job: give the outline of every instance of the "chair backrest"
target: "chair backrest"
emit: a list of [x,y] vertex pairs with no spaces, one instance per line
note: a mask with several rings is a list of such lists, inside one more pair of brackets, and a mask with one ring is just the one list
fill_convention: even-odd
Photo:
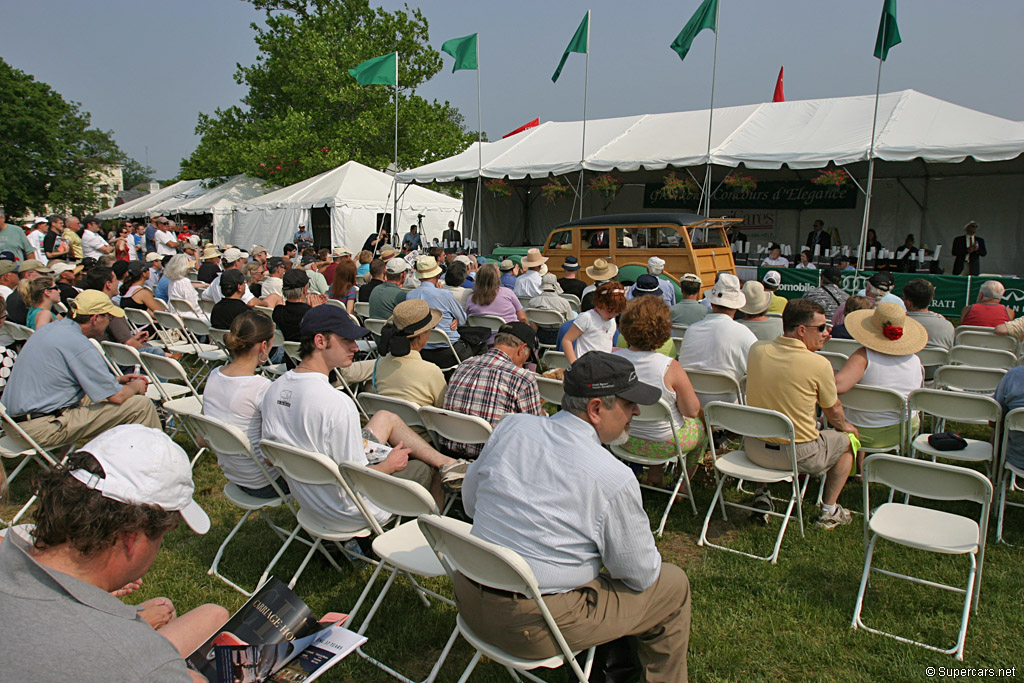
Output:
[[863,466],[864,483],[876,483],[908,493],[913,496],[942,501],[967,500],[986,506],[991,502],[993,487],[988,478],[974,470],[953,465],[884,454],[876,454],[866,457]]
[[541,358],[541,364],[549,370],[557,368],[568,369],[570,365],[566,358],[564,352],[552,350],[546,350]]
[[154,325],[154,320],[147,310],[135,308],[126,308],[124,311],[128,321],[137,328],[144,327],[150,325]]
[[31,337],[34,331],[32,328],[12,322],[8,320],[4,324],[3,330],[16,341],[26,341]]
[[100,354],[108,368],[117,378],[123,374],[122,370],[114,364],[107,354],[104,348],[101,344],[99,340],[92,338],[88,339]]
[[177,360],[167,357],[150,354],[139,354],[140,359],[151,375],[162,381],[181,381],[190,391],[193,396],[201,400],[201,396],[196,390],[183,367]]
[[905,416],[907,412],[907,400],[899,393],[891,389],[857,384],[847,392],[839,396],[844,408],[852,408],[865,413],[888,412],[897,412],[901,415]]
[[677,325],[673,324],[672,329],[671,336],[681,338],[685,337],[685,334],[689,326],[687,325]]
[[300,342],[294,341],[286,341],[281,345],[286,355],[293,360],[296,364],[300,362],[301,358],[299,354]]
[[504,319],[495,315],[486,315],[472,314],[467,316],[467,324],[471,326],[480,326],[488,328],[493,332],[497,332],[500,327],[507,323]]
[[341,473],[355,493],[362,496],[378,507],[394,515],[404,517],[415,518],[425,514],[435,514],[439,512],[436,503],[430,494],[422,485],[383,473],[355,463],[343,462],[340,466]]
[[916,389],[908,395],[908,408],[912,411],[919,410],[933,416],[957,422],[978,423],[998,422],[1001,417],[1002,411],[1000,404],[992,398],[984,395],[931,389]]
[[424,425],[420,412],[420,408],[416,403],[403,399],[362,391],[359,395],[359,401],[367,415],[371,416],[380,410],[386,410],[399,416],[407,426],[417,426]]
[[380,335],[383,328],[386,324],[387,321],[383,319],[367,318],[363,322],[363,326],[371,331],[375,335]]
[[830,352],[837,352],[849,356],[863,346],[860,343],[854,340],[835,338],[830,338],[824,343],[822,350]]
[[199,303],[200,309],[208,315],[212,312],[215,302],[206,299],[200,298]]
[[1012,410],[1005,414],[1002,429],[1002,441],[1001,450],[1003,462],[1006,463],[1006,456],[1009,443],[1010,433],[1013,431],[1024,432],[1024,407],[1020,407]]
[[68,312],[68,309],[62,302],[58,301],[53,303],[53,310],[63,316],[67,316]]
[[995,392],[1001,379],[1006,373],[1006,369],[990,368],[981,368],[963,365],[947,365],[937,368],[934,375],[935,386],[962,390],[976,393],[991,394]]
[[272,318],[273,308],[264,306],[258,306],[254,305],[253,308],[263,313],[267,316]]
[[716,371],[692,369],[686,369],[685,371],[696,393],[703,394],[736,394],[742,402],[743,393],[739,383],[732,375]]
[[216,453],[227,455],[252,455],[251,443],[245,433],[238,427],[202,414],[197,414],[190,417],[194,426],[203,438]]
[[578,314],[580,312],[581,304],[580,298],[575,295],[565,292],[563,292],[558,295],[569,301],[571,309]]
[[168,330],[179,329],[185,329],[183,321],[175,312],[169,311],[153,311],[152,316],[158,324]]
[[528,321],[535,324],[539,327],[559,328],[565,320],[564,316],[557,311],[534,308],[526,308],[525,313]]
[[354,306],[354,311],[361,319],[369,316],[369,302],[357,301]]
[[422,406],[419,412],[424,424],[429,431],[437,434],[452,442],[468,444],[479,444],[486,443],[492,433],[492,428],[489,422],[479,417],[467,415],[453,411],[427,406]]
[[155,381],[143,363],[139,352],[136,348],[123,344],[107,341],[102,341],[101,345],[105,355],[109,360],[118,366],[125,367],[129,367],[138,366],[140,373],[149,376],[151,381]]
[[282,330],[275,325],[274,331],[273,346],[283,348],[285,341]]
[[959,346],[967,346],[1008,351],[1016,353],[1017,349],[1017,340],[1010,336],[1000,336],[995,334],[992,327],[983,330],[967,329],[961,327],[956,329],[955,338],[955,344]]
[[[211,341],[221,349],[227,352],[227,349],[225,345],[225,335],[229,332],[226,330],[209,327],[207,333]],[[275,334],[277,332],[275,328]]]
[[949,351],[945,349],[936,347],[927,347],[916,353],[924,367],[936,367],[949,364]]
[[846,355],[838,352],[818,351],[817,354],[828,359],[832,367],[833,371],[837,372],[841,369],[848,359]]
[[185,326],[193,335],[200,336],[209,336],[211,329],[210,323],[192,316],[182,316],[181,319]]
[[446,344],[456,359],[456,365],[462,362],[462,360],[456,351],[450,338],[446,332],[435,327],[431,329],[428,339],[428,344]]
[[195,314],[189,302],[183,299],[177,298],[171,298],[170,303],[174,311],[181,313]]
[[969,346],[956,345],[949,351],[949,360],[951,364],[987,368],[1011,369],[1017,365],[1017,358],[1013,352],[1006,350]]
[[0,456],[7,457],[16,457],[24,454],[24,451],[32,450],[50,466],[54,467],[58,464],[50,454],[22,429],[21,425],[15,422],[8,413],[2,403],[0,403],[0,419],[3,425],[3,435],[12,439],[19,448],[18,452],[9,452],[0,449]]
[[563,382],[559,380],[538,375],[535,378],[537,382],[540,395],[542,400],[560,406],[564,395],[564,389]]
[[787,416],[777,411],[717,401],[712,401],[704,406],[705,417],[709,425],[716,425],[742,436],[748,436],[760,438],[780,438],[792,441],[795,437],[795,430],[791,421]]

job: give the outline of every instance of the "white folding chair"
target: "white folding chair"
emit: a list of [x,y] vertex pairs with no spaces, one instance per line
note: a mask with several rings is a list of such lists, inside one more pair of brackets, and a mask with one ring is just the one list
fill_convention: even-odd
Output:
[[949,351],[945,349],[936,347],[926,347],[916,354],[919,358],[925,370],[925,385],[930,388],[935,387],[934,378],[935,372],[938,368],[949,364]]
[[[3,427],[3,432],[0,436],[0,468],[2,468],[2,460],[20,458],[20,462],[7,478],[8,491],[10,485],[29,464],[34,463],[42,470],[48,470],[65,461],[67,457],[58,455],[61,450],[73,444],[61,444],[50,449],[43,448],[23,430],[21,426],[8,414],[4,405],[0,403],[0,421]],[[7,526],[14,526],[29,509],[37,499],[35,491],[10,521]]]
[[840,396],[843,407],[847,409],[851,408],[864,413],[897,413],[899,417],[899,442],[891,446],[874,448],[862,447],[858,451],[868,454],[873,453],[895,452],[898,456],[906,454],[910,418],[908,414],[907,401],[901,394],[891,389],[858,384]]
[[[524,311],[528,321],[538,327],[538,329],[547,329],[557,331],[565,321],[563,314],[557,311],[544,309],[532,308],[526,308]],[[552,349],[556,348],[556,344],[542,344],[538,345],[543,348]]]
[[444,331],[435,327],[430,330],[428,340],[428,344],[442,344],[448,347],[455,359],[455,363],[449,367],[441,369],[446,372],[453,369],[459,365],[462,361],[455,348],[448,334]]
[[[973,470],[946,464],[919,461],[886,454],[876,454],[865,459],[863,491],[866,551],[865,562],[851,626],[941,653],[954,655],[960,661],[963,657],[968,621],[972,610],[977,613],[981,583],[990,506],[993,488],[989,480]],[[964,594],[964,600],[958,637],[954,647],[945,649],[867,626],[862,619],[864,597],[871,572]],[[878,537],[903,546],[944,555],[968,555],[970,562],[966,589],[871,566]],[[871,511],[869,483],[878,483],[915,497],[941,501],[962,500],[980,504],[981,511],[977,521],[968,517],[905,503],[887,502]]]
[[355,497],[339,470],[337,464],[323,454],[294,447],[280,442],[265,439],[260,442],[261,450],[266,458],[292,482],[313,485],[336,486],[340,488],[343,495],[350,497],[363,515],[363,519],[357,521],[340,519],[325,520],[307,508],[300,507],[296,517],[299,524],[314,540],[308,552],[288,584],[288,588],[293,588],[314,554],[319,550],[335,569],[340,571],[340,567],[324,546],[324,542],[333,542],[347,559],[369,561],[360,555],[353,556],[342,545],[353,538],[369,536],[373,530],[367,525],[361,501]]
[[137,367],[139,374],[146,376],[149,381],[146,393],[146,397],[161,404],[167,400],[181,396],[189,392],[188,387],[164,382],[150,372],[143,363],[140,352],[136,348],[123,344],[107,341],[102,341],[100,346],[104,353],[104,357],[117,366],[117,370],[111,369],[118,376],[124,373],[122,368],[129,368],[129,372],[134,372]]
[[472,630],[459,615],[457,619],[457,631],[476,651],[458,683],[465,683],[483,655],[501,664],[518,680],[517,672],[538,683],[545,682],[529,671],[539,668],[557,668],[567,663],[579,683],[586,683],[591,672],[595,648],[588,649],[584,666],[580,666],[544,601],[532,570],[519,554],[511,550],[472,536],[470,526],[458,520],[431,514],[419,517],[420,528],[450,577],[454,579],[456,572],[477,583],[495,589],[524,595],[535,601],[553,639],[559,648],[560,654],[544,659],[532,660],[515,656],[485,641]]
[[[445,575],[445,569],[431,549],[421,531],[416,518],[422,515],[438,513],[437,506],[427,490],[417,483],[400,479],[354,463],[341,463],[341,473],[348,483],[355,496],[362,499],[363,508],[367,507],[367,501],[399,518],[411,519],[385,532],[373,517],[366,518],[374,527],[373,551],[381,559],[349,614],[352,623],[382,571],[388,571],[388,578],[356,633],[364,634],[398,574],[404,575],[414,588],[425,606],[430,607],[428,595],[454,607],[452,600],[420,585],[413,576],[433,578]],[[456,627],[452,632],[439,658],[423,683],[429,683],[435,679],[459,632]],[[359,649],[357,653],[389,674],[407,683],[413,683],[412,680]]]
[[990,395],[994,393],[1003,377],[1007,373],[1006,369],[990,368],[981,368],[963,365],[946,365],[936,369],[933,380],[935,388]]
[[830,363],[834,372],[838,372],[849,358],[845,355],[839,352],[819,351],[816,354],[824,357],[829,360]]
[[561,405],[564,394],[564,387],[562,381],[552,378],[545,377],[538,375],[534,377],[537,382],[540,396],[543,401],[551,403],[557,406]]
[[380,336],[381,332],[387,321],[383,319],[369,318],[365,318],[363,321],[363,327],[370,330],[373,335]]
[[191,344],[172,337],[163,327],[156,323],[149,311],[136,308],[124,308],[126,318],[135,331],[148,327],[155,331],[155,335],[151,335],[150,339],[146,342],[148,345],[163,349],[170,353],[191,353],[193,349]]
[[568,301],[569,301],[571,309],[578,314],[580,311],[581,306],[581,302],[580,298],[572,294],[565,292],[563,292],[558,295]]
[[959,336],[968,332],[982,332],[992,334],[994,328],[988,326],[966,325],[958,325],[954,331],[954,343],[958,343]]
[[378,411],[385,410],[395,414],[408,426],[425,426],[420,414],[420,408],[416,403],[403,399],[367,392],[362,392],[359,397],[362,405],[368,417],[372,417]]
[[737,396],[738,404],[745,404],[745,398],[743,390],[740,384],[732,374],[716,371],[685,368],[686,373],[696,394],[715,395],[727,394]]
[[1008,463],[1006,457],[1011,432],[1015,431],[1020,432],[1024,431],[1024,408],[1016,408],[1005,415],[1002,428],[1001,460],[1003,469],[1000,478],[1000,494],[997,527],[997,542],[1007,543],[1003,538],[1004,516],[1006,507],[1024,508],[1024,504],[1008,500],[1008,493],[1021,490],[1017,483],[1017,477],[1024,479],[1024,468]]
[[[803,537],[802,494],[797,465],[794,426],[788,417],[776,411],[716,401],[711,401],[704,408],[709,434],[716,425],[741,436],[766,439],[771,438],[786,439],[787,443],[780,445],[780,451],[790,454],[792,469],[776,470],[762,467],[750,461],[743,449],[717,455],[712,438],[711,444],[717,487],[705,517],[698,544],[776,563],[784,535],[795,505],[797,519]],[[708,540],[707,533],[716,502],[719,503],[723,519],[727,520],[726,507],[733,507],[761,514],[766,514],[783,518],[771,555],[760,556],[713,543]],[[792,490],[785,513],[763,510],[744,504],[726,501],[722,494],[724,484],[729,477],[737,479],[761,482],[765,484],[784,482],[791,484]]]
[[3,323],[3,331],[10,336],[17,342],[25,342],[31,337],[34,331],[33,329],[26,326],[15,323],[8,320]]
[[[170,311],[155,311],[151,313],[159,326],[168,332],[176,332],[184,338],[190,347],[182,353],[196,357],[198,365],[190,378],[192,382],[199,384],[211,368],[209,364],[215,360],[222,359],[221,352],[216,345],[200,342],[186,322],[186,318]],[[209,325],[207,324],[198,328],[208,331]],[[189,323],[194,319],[189,318]]]
[[[999,444],[1000,432],[999,422],[1002,416],[1002,406],[991,397],[974,394],[927,389],[919,389],[911,392],[908,398],[909,411],[922,411],[920,432],[911,443],[914,458],[919,453],[935,462],[938,458],[973,463],[984,463],[991,479],[995,482],[998,472],[995,460],[996,453],[993,443]],[[940,450],[931,446],[928,441],[929,434],[924,431],[924,415],[929,415],[936,419],[935,432],[944,431],[947,420],[970,424],[986,425],[990,422],[997,424],[992,442],[966,438],[967,447],[961,450]]]
[[683,341],[683,337],[670,337],[673,343],[672,358],[678,359],[679,354]]
[[368,301],[367,302],[357,301],[354,307],[355,314],[361,319],[366,319],[369,315],[369,307],[370,305]]
[[684,338],[689,325],[679,325],[673,324],[672,329],[671,336],[673,337]]
[[548,349],[542,354],[540,361],[542,366],[548,370],[559,368],[568,369],[570,365],[567,360],[564,352]]
[[[196,373],[200,380],[207,375],[215,365],[231,362],[231,354],[218,343],[199,343],[199,337],[210,337],[212,328],[208,322],[191,316],[181,316],[181,320],[187,329],[195,346],[195,355],[205,370],[202,374]],[[193,378],[194,382],[199,383],[197,379]]]
[[949,364],[986,368],[995,368],[1008,370],[1017,366],[1017,358],[1013,351],[958,345],[949,350]]
[[163,408],[177,420],[178,426],[172,434],[179,428],[184,430],[194,442],[198,450],[191,463],[193,467],[200,457],[207,449],[199,441],[190,423],[190,417],[202,413],[202,398],[189,378],[183,366],[175,359],[149,354],[137,354],[149,374],[159,380],[157,386],[163,390],[169,383],[180,382],[186,391],[174,397],[168,391],[162,404]]
[[286,507],[294,517],[297,511],[290,495],[283,492],[276,481],[274,476],[254,452],[246,435],[237,427],[201,414],[191,416],[192,423],[198,433],[218,456],[250,458],[259,468],[276,494],[273,498],[260,498],[246,493],[237,485],[229,481],[224,485],[224,494],[230,503],[245,511],[219,547],[207,573],[218,578],[244,595],[251,596],[253,591],[243,588],[220,572],[219,565],[228,545],[253,512],[258,512],[283,543],[261,575],[254,588],[258,588],[269,576],[274,567],[294,540],[310,545],[313,544],[298,536],[301,527],[297,522],[291,531],[278,527],[266,513],[267,509]]
[[492,430],[491,424],[482,418],[430,406],[420,406],[419,413],[424,425],[434,438],[435,443],[439,443],[438,438],[440,437],[454,443],[467,444],[484,444],[490,437]]
[[501,317],[494,315],[471,314],[467,316],[467,324],[471,326],[481,326],[490,329],[492,333],[496,331],[507,322]]
[[829,338],[824,344],[822,349],[823,351],[840,353],[848,357],[863,346],[855,340],[836,338]]
[[200,308],[208,317],[212,312],[214,305],[215,307],[215,302],[208,300],[204,298],[200,298],[199,303]]
[[172,298],[169,300],[172,310],[180,314],[194,315],[194,311],[188,301],[178,298]]
[[[674,418],[671,408],[663,398],[658,403],[640,406],[640,414],[632,417],[632,423],[668,422],[673,435],[672,443],[675,449],[675,456],[671,458],[652,458],[632,453],[617,445],[611,445],[610,449],[615,456],[627,462],[647,467],[663,465],[674,466],[678,471],[676,484],[671,488],[641,484],[641,488],[668,494],[669,499],[656,531],[657,536],[661,536],[677,496],[682,495],[688,498],[693,515],[697,514],[692,488],[686,466],[685,456],[678,441],[678,431],[680,426]],[[686,483],[686,493],[680,493],[683,483]]]
[[962,326],[955,331],[955,345],[975,347],[1008,351],[1016,355],[1018,348],[1017,340],[1010,336],[1001,336],[994,333],[993,328],[988,328],[984,330],[966,329]]

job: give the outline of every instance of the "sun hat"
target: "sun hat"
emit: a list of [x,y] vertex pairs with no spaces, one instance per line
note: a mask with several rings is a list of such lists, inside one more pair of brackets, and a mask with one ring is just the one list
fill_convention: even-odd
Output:
[[702,280],[700,276],[692,273],[685,273],[680,277],[680,281],[688,281],[693,282],[702,283]]
[[414,337],[430,330],[437,326],[443,316],[440,310],[430,308],[426,301],[422,299],[407,299],[394,307],[392,315],[387,322],[392,322],[398,332],[407,337]]
[[573,256],[568,256],[570,257],[566,257],[562,265],[562,269],[565,271],[576,271],[580,269],[580,265],[577,258]]
[[741,290],[740,282],[737,276],[730,273],[722,273],[713,288],[708,294],[707,298],[710,304],[732,309],[738,309],[746,304],[746,300]]
[[655,275],[645,273],[639,276],[636,281],[632,291],[633,298],[648,295],[661,295],[659,280]]
[[600,258],[594,260],[593,265],[585,269],[585,274],[596,282],[602,282],[612,280],[618,275],[619,269],[615,264],[611,263],[604,259]]
[[467,267],[472,265],[472,261],[470,260],[469,256],[464,254],[460,254],[455,257],[453,261],[465,264]]
[[332,251],[332,255],[335,257],[346,256],[351,256],[351,251],[344,247],[335,247]]
[[560,290],[556,275],[552,273],[548,273],[542,276],[541,291],[559,292]]
[[43,263],[36,259],[27,259],[21,263],[18,269],[18,273],[36,272],[43,274],[52,274],[52,270],[46,267]]
[[541,254],[540,250],[536,248],[530,248],[525,257],[521,259],[521,265],[525,268],[535,268],[540,266],[547,262],[549,259]]
[[98,290],[84,290],[68,303],[73,315],[95,315],[108,314],[118,318],[125,317],[125,310],[114,304],[106,294]]
[[225,262],[232,263],[241,259],[248,258],[249,254],[235,247],[232,247],[225,250],[222,255]]
[[650,274],[655,275],[659,274],[663,272],[666,264],[666,261],[656,256],[651,256],[648,260],[648,270]]
[[259,245],[255,245],[250,252],[251,256],[255,258],[257,255],[268,253],[266,248]]
[[370,335],[370,330],[357,325],[345,309],[339,306],[321,305],[312,308],[304,314],[300,326],[300,336],[307,337],[320,333],[334,333],[346,339],[355,340]]
[[500,262],[499,267],[500,272],[507,272],[512,271],[515,267],[515,263],[509,259],[505,259]]
[[750,315],[755,315],[763,313],[768,310],[774,295],[769,291],[765,289],[763,284],[754,280],[748,281],[743,284],[742,290],[746,303],[738,309],[745,314]]
[[438,265],[436,260],[433,256],[425,255],[417,257],[415,266],[416,276],[421,280],[433,278],[440,274],[442,270]]
[[81,468],[71,471],[70,475],[92,490],[100,492],[103,497],[128,504],[153,505],[169,512],[180,512],[187,525],[197,534],[205,534],[210,528],[210,518],[193,499],[194,487],[189,458],[181,447],[162,431],[136,424],[127,424],[110,428],[83,446],[81,450],[92,455],[102,467],[104,474],[99,476]]
[[774,270],[769,270],[765,275],[762,281],[764,285],[775,288],[779,287],[781,284],[781,276],[779,272]]
[[399,274],[408,271],[411,267],[405,259],[401,258],[394,258],[387,261],[385,268],[386,272],[390,274]]
[[563,388],[566,395],[570,396],[588,398],[609,396],[613,395],[641,405],[652,405],[661,399],[661,389],[639,381],[633,364],[624,357],[601,351],[590,351],[582,356],[564,373]]
[[49,220],[47,218],[43,217],[36,217],[33,222],[33,225],[45,224],[49,224]]
[[844,325],[851,336],[865,347],[883,354],[899,356],[913,354],[923,349],[928,341],[928,334],[925,328],[916,320],[907,316],[906,311],[897,303],[883,302],[873,309],[865,309],[852,312],[845,316]]
[[[201,255],[200,260],[209,260],[215,258],[221,257],[223,254],[216,246],[211,244],[206,247],[203,251]],[[147,260],[149,260],[149,255],[147,255]]]
[[282,279],[282,285],[284,289],[298,289],[304,287],[310,282],[307,273],[300,268],[293,268],[285,272]]
[[53,265],[52,270],[54,274],[58,276],[67,271],[73,271],[76,275],[83,270],[83,265],[75,265],[59,261]]
[[379,255],[380,259],[386,262],[392,259],[396,256],[397,252],[392,248],[389,247],[382,250]]

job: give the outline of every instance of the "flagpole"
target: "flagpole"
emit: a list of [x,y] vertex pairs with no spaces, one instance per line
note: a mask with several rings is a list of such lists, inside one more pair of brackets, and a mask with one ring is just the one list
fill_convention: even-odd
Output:
[[394,91],[395,105],[394,146],[394,172],[393,179],[394,197],[392,223],[392,235],[398,235],[397,215],[398,211],[397,207],[398,201],[397,174],[399,169],[398,166],[398,60],[399,55],[395,50],[395,87]]
[[877,115],[880,92],[880,82],[883,60],[879,58],[878,74],[876,84],[876,92],[870,145],[869,150],[869,160],[868,177],[865,194],[865,202],[859,246],[857,264],[859,269],[863,269],[867,266],[865,259],[867,252],[866,238],[869,222],[869,216],[872,194],[874,167],[874,147],[877,119]]
[[482,233],[481,219],[482,209],[482,132],[481,85],[479,49],[479,36],[477,36],[476,44],[478,99],[478,168],[477,185],[475,203],[474,230],[470,231],[470,238],[472,241],[472,235],[475,230],[479,243]]
[[580,201],[579,214],[579,218],[583,217],[584,174],[585,150],[587,111],[588,88],[589,74],[589,59],[591,47],[590,42],[590,24],[591,10],[588,8],[587,17],[587,46],[585,72],[585,79],[583,109],[582,134],[581,147],[581,164],[579,182],[579,197]]
[[710,218],[711,174],[711,156],[710,156],[712,136],[715,82],[717,61],[717,53],[718,39],[720,28],[719,18],[720,14],[720,2],[716,6],[715,28],[714,32],[715,36],[715,41],[712,71],[711,92],[709,114],[709,126],[707,148],[707,163],[705,179],[705,195],[704,199],[705,211],[704,213],[706,218]]

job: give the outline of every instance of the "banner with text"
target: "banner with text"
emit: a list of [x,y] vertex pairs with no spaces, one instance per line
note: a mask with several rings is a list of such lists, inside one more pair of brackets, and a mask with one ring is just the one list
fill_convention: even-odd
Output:
[[[711,202],[714,209],[772,209],[776,210],[829,209],[856,209],[858,192],[855,186],[821,186],[808,181],[759,181],[756,188],[747,190],[722,184],[713,192]],[[695,211],[699,198],[672,199],[665,196],[662,183],[645,184],[643,208],[683,209]]]

